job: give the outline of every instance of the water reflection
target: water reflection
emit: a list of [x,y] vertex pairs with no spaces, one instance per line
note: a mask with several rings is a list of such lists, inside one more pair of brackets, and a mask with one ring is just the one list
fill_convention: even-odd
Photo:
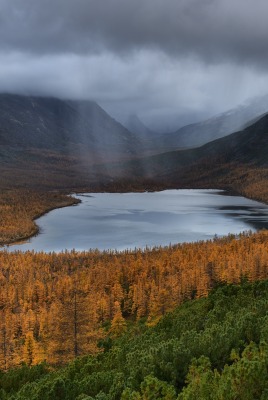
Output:
[[268,229],[268,206],[242,197],[230,195],[217,190],[168,190],[163,192],[115,194],[104,193],[84,194],[76,196],[83,200],[80,205],[55,210],[37,220],[41,233],[26,243],[9,247],[10,250],[61,251],[66,249],[87,250],[91,248],[122,250],[128,248],[142,248],[149,246],[167,245],[181,242],[203,240],[232,233],[236,234],[249,229],[256,230],[264,228]]

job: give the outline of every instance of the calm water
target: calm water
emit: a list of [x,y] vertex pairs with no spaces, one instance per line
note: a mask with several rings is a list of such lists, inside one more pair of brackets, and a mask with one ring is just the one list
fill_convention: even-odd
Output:
[[106,193],[85,194],[76,196],[82,200],[82,204],[52,211],[37,220],[41,233],[24,244],[9,246],[10,250],[60,251],[67,249],[86,250],[93,248],[122,250],[128,248],[143,248],[147,246],[167,245],[180,242],[204,240],[230,233],[237,233],[250,229],[254,231],[263,228],[268,228],[268,206],[242,197],[229,196],[219,190],[167,190],[161,192],[145,193],[110,194]]

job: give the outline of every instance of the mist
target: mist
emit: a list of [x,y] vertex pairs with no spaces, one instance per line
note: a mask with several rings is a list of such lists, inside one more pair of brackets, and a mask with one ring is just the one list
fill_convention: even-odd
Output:
[[132,1],[118,0],[89,1],[81,0],[49,0],[44,4],[31,0],[19,1],[0,0],[0,92],[59,97],[63,99],[95,100],[110,114],[122,123],[131,114],[137,114],[151,129],[162,132],[175,130],[183,125],[205,119],[241,104],[248,99],[268,93],[268,64],[267,37],[268,31],[266,18],[268,6],[266,1],[237,0],[234,4],[231,0],[206,0],[201,3],[196,0],[178,1],[142,0]]
[[216,114],[234,107],[242,103],[249,98],[265,94],[267,90],[267,76],[265,72],[256,74],[250,67],[241,68],[232,64],[207,66],[203,63],[189,59],[185,60],[171,60],[165,55],[152,52],[140,52],[128,58],[122,59],[111,54],[106,54],[90,56],[66,55],[36,57],[17,53],[9,54],[8,56],[0,55],[0,74],[1,78],[0,91],[28,95],[53,96],[65,99],[88,100],[94,100],[116,119],[123,123],[130,114],[136,114],[150,127],[158,131],[174,130],[185,124],[208,118]]
[[130,114],[136,114],[151,128],[158,131],[174,130],[187,123],[205,119],[243,103],[246,99],[268,93],[267,18],[268,4],[263,0],[253,3],[248,0],[239,0],[234,3],[229,0],[208,0],[201,3],[195,0],[180,1],[142,0],[131,2],[121,0],[97,1],[48,0],[46,4],[32,0],[18,1],[0,0],[0,92],[4,92],[58,97],[65,99],[87,99],[96,101],[115,118],[123,123]]

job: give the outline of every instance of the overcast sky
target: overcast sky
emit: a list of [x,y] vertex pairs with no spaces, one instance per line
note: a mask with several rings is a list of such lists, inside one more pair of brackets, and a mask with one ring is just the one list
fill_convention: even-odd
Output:
[[0,91],[31,94],[60,96],[65,98],[94,99],[116,118],[123,119],[129,114],[137,114],[148,124],[157,124],[163,129],[179,122],[206,117],[233,107],[248,98],[268,93],[268,0],[0,0]]

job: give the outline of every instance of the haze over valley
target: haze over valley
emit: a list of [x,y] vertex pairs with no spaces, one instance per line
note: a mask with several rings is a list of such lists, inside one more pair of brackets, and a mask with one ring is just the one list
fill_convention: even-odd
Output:
[[[173,133],[158,134],[150,130],[136,117],[132,117],[132,123],[126,128],[106,113],[97,103],[90,101],[63,100],[49,97],[35,97],[1,94],[0,99],[1,109],[0,114],[1,162],[2,182],[8,186],[9,176],[14,171],[18,172],[17,186],[24,185],[27,178],[29,186],[42,184],[53,187],[54,181],[62,187],[70,188],[74,186],[106,183],[113,179],[150,179],[160,182],[162,178],[170,184],[178,183],[176,175],[180,174],[186,177],[185,169],[195,165],[198,170],[209,161],[214,168],[223,163],[236,163],[263,166],[267,166],[267,117],[263,112],[266,108],[267,96],[260,98],[240,107],[206,121],[187,126]],[[230,126],[239,127],[244,130],[229,135]],[[208,137],[213,141],[200,147],[200,143],[208,142]],[[227,136],[217,141],[212,140],[222,136]],[[208,173],[212,173],[210,167]]]

